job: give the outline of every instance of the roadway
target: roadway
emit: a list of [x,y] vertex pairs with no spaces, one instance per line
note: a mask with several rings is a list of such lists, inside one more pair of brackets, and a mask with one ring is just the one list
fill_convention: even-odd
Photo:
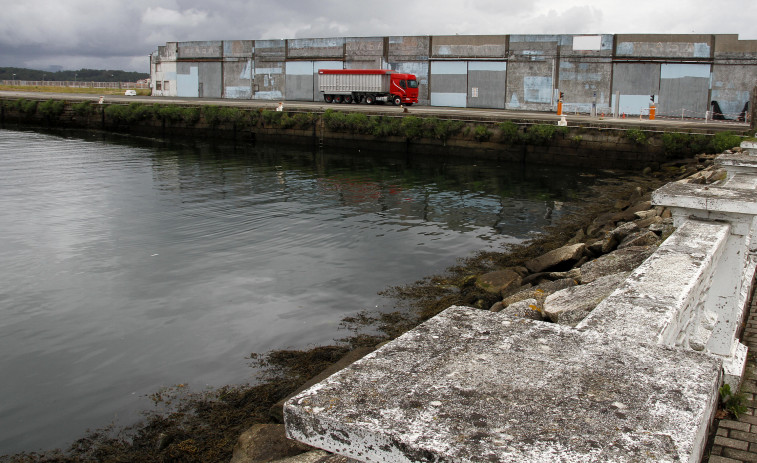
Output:
[[[565,114],[569,126],[576,125],[602,127],[635,127],[644,129],[669,131],[673,130],[730,131],[742,132],[749,129],[749,124],[735,121],[705,121],[700,119],[658,118],[650,121],[647,117],[631,116],[627,118],[593,117],[586,115]],[[487,121],[524,120],[538,122],[556,123],[561,118],[554,113],[505,110],[499,109],[461,108],[413,105],[407,108],[409,114],[431,117],[432,116],[474,121]],[[104,103],[125,103],[138,102],[148,104],[154,103],[188,105],[220,105],[244,108],[261,108],[274,110],[279,101],[175,97],[104,95]],[[327,108],[372,114],[389,115],[403,113],[403,109],[389,104],[328,104],[323,102],[284,101],[286,111],[324,112]],[[57,93],[40,92],[0,91],[0,97],[36,99],[63,99],[69,101],[98,101],[101,96],[94,94]]]

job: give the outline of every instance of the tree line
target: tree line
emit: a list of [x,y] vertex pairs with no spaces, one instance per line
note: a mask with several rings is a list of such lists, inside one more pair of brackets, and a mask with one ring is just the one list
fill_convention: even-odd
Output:
[[0,67],[0,80],[4,80],[49,81],[83,81],[106,82],[135,82],[142,79],[148,79],[150,75],[145,73],[117,70],[101,70],[89,69],[71,70],[47,71],[23,68],[7,67]]

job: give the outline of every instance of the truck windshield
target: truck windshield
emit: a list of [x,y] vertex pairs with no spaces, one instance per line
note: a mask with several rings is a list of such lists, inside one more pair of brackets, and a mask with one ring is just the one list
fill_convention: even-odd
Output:
[[407,83],[408,87],[411,88],[418,88],[418,84],[417,80],[408,80]]

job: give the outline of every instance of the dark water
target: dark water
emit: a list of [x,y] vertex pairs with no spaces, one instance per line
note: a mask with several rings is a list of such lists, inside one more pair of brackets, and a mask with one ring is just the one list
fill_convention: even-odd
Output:
[[322,344],[346,334],[337,330],[340,318],[365,309],[392,307],[376,293],[391,285],[408,283],[439,270],[476,251],[518,242],[543,228],[567,209],[563,204],[595,178],[576,171],[441,158],[335,153],[269,146],[245,147],[175,146],[131,140],[0,130],[0,427],[0,453],[65,446],[88,429],[135,420],[135,411],[151,406],[146,396],[161,387],[187,382],[194,389],[248,381],[253,373],[244,357],[251,352]]

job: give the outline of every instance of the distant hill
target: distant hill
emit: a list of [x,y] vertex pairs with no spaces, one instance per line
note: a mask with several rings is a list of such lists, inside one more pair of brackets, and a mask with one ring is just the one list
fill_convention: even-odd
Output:
[[116,70],[105,70],[81,69],[77,71],[65,70],[52,72],[39,70],[21,68],[5,67],[0,67],[0,80],[10,80],[14,79],[13,73],[16,80],[39,81],[45,80],[52,81],[75,81],[116,82],[135,82],[142,79],[147,79],[151,76],[147,73],[131,72]]

